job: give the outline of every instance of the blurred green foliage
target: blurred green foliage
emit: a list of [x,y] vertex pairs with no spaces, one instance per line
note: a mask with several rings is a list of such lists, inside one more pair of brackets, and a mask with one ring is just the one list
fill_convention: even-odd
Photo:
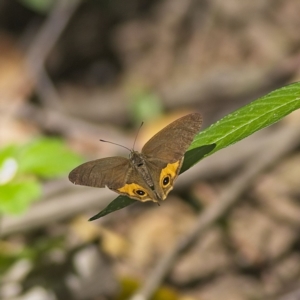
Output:
[[46,179],[58,177],[66,174],[74,167],[82,162],[81,158],[66,147],[65,143],[61,139],[40,137],[24,145],[10,145],[4,148],[0,149],[0,212],[8,214],[17,214],[25,211],[32,201],[38,199],[41,195],[41,183],[40,179]]
[[6,242],[0,242],[0,275],[5,273],[6,271],[10,269],[13,264],[21,260],[26,260],[34,266],[41,265],[42,261],[45,260],[45,253],[48,253],[52,251],[64,251],[65,246],[65,242],[64,237],[58,236],[56,237],[45,237],[36,239],[30,246],[20,245],[16,246],[14,243]]
[[132,96],[132,100],[130,104],[130,113],[135,123],[135,124],[139,125],[143,122],[147,122],[147,120],[155,119],[156,118],[162,114],[162,110],[163,110],[161,102],[159,97],[152,93],[142,90],[140,90],[135,92]]
[[42,13],[44,14],[49,12],[53,6],[55,4],[56,0],[19,0],[23,5],[32,10],[38,13]]

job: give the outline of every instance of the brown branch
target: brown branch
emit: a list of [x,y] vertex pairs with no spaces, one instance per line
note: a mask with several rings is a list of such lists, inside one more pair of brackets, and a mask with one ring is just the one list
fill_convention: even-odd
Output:
[[269,146],[262,150],[261,155],[252,159],[243,173],[234,180],[231,185],[222,192],[218,200],[201,214],[192,228],[180,238],[174,248],[164,255],[156,265],[145,283],[133,296],[130,300],[145,300],[149,299],[161,284],[170,271],[178,256],[185,251],[198,239],[205,233],[208,228],[228,212],[241,198],[241,196],[255,180],[258,175],[271,166],[278,160],[296,147],[299,143],[300,134],[299,129],[295,126],[285,126],[280,129],[270,142]]

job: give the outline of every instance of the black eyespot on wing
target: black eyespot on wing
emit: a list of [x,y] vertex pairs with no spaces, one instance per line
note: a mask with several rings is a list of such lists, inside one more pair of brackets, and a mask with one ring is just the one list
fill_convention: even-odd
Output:
[[136,190],[135,193],[141,196],[145,195],[145,192],[141,190]]
[[163,180],[162,184],[163,182],[163,186],[167,186],[170,182],[170,177],[168,176],[166,176]]

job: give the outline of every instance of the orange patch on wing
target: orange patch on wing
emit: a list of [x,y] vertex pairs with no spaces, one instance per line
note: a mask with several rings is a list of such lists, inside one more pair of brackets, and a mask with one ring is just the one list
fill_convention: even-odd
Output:
[[169,175],[171,178],[171,182],[169,183],[173,183],[172,182],[177,175],[180,167],[181,165],[181,160],[178,161],[174,163],[170,164],[169,164],[163,169],[162,170],[160,176],[160,183],[161,187],[163,185],[162,182],[165,177]]
[[[137,200],[144,201],[151,200],[151,198],[149,198],[149,196],[145,188],[144,188],[137,184],[133,183],[129,184],[126,184],[122,187],[116,190],[118,191],[122,194],[125,194],[132,198]],[[146,194],[142,195],[140,195],[136,192],[138,191],[142,191]]]

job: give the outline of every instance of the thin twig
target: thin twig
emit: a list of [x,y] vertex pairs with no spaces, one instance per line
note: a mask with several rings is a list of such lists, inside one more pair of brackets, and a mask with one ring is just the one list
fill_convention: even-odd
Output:
[[[60,1],[56,1],[55,5],[49,16],[41,27],[29,48],[25,60],[33,83],[36,87],[37,91],[41,96],[41,99],[47,102],[51,107],[55,106],[59,106],[59,97],[49,77],[45,68],[45,62],[51,51],[57,42],[70,20],[82,0],[62,0]],[[46,93],[44,90],[46,87]]]
[[191,230],[178,239],[176,246],[166,253],[156,265],[145,283],[130,299],[133,300],[145,300],[149,299],[161,284],[170,271],[178,256],[185,251],[198,239],[205,233],[208,228],[228,212],[241,198],[240,196],[244,193],[255,180],[259,174],[268,168],[278,160],[296,147],[299,143],[300,133],[298,128],[290,126],[284,126],[277,134],[270,143],[269,147],[266,147],[260,156],[253,159],[241,175],[236,178],[232,184],[221,193],[219,200],[212,205],[201,214]]
[[57,1],[52,11],[39,31],[27,52],[27,61],[31,72],[35,79],[40,75],[41,69],[44,65],[46,59],[56,43],[68,23],[74,12],[77,8],[81,0],[63,0]]
[[54,109],[60,110],[62,102],[61,98],[62,98],[59,93],[44,66],[43,66],[40,71],[38,81],[37,79],[36,86],[36,93],[41,101],[41,102],[46,105],[43,105]]

